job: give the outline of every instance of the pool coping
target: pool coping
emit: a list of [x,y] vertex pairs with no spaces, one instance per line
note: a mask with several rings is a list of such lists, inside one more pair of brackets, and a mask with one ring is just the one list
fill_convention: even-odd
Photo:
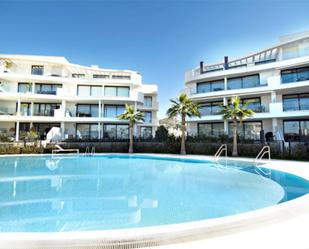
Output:
[[[304,225],[309,224],[309,194],[296,199],[273,206],[239,214],[223,217],[191,222],[169,225],[114,230],[71,232],[25,233],[0,233],[0,248],[62,248],[122,248],[161,247],[186,248],[190,244],[195,244],[194,248],[202,248],[210,241],[218,241],[229,236],[236,237],[245,232],[254,232],[258,231],[259,237],[263,235],[263,230],[269,230],[269,227],[279,225],[281,230],[285,226],[290,226],[290,220],[297,220],[300,227],[286,227],[294,233],[299,229],[303,229]],[[274,160],[269,161],[263,160],[263,167],[284,171],[304,178],[309,180],[309,162]],[[131,155],[139,155],[160,157],[181,158],[205,160],[213,160],[213,156],[185,155],[159,154],[150,154],[135,153]],[[0,155],[0,157],[33,156],[49,156],[52,154],[31,154],[21,155]],[[229,160],[239,160],[253,162],[252,158],[229,158]],[[129,155],[124,153],[97,153],[97,155],[108,155],[112,154]],[[303,248],[309,248],[309,241],[307,246],[305,243]],[[289,244],[285,241],[282,245]],[[307,170],[303,168],[308,166]]]

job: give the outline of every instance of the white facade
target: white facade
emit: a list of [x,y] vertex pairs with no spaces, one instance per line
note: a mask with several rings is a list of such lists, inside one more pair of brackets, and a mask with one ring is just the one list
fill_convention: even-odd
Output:
[[189,121],[189,133],[194,134],[213,136],[230,133],[230,123],[222,119],[218,112],[220,105],[227,104],[232,96],[238,96],[245,101],[251,102],[250,106],[256,113],[250,118],[246,119],[240,130],[241,135],[246,139],[259,140],[265,140],[309,141],[309,32],[282,37],[277,45],[248,56],[234,60],[229,60],[225,57],[224,62],[205,66],[201,61],[200,67],[185,73],[185,91],[192,100],[201,104],[202,118],[194,118]]
[[61,134],[56,135],[62,139],[77,137],[81,139],[89,138],[98,139],[106,138],[113,139],[125,139],[128,135],[128,122],[117,120],[116,116],[123,113],[125,104],[131,104],[145,113],[145,122],[136,126],[135,131],[135,136],[147,137],[149,135],[155,135],[155,131],[158,125],[157,113],[158,109],[157,95],[158,89],[154,84],[148,85],[142,84],[142,77],[137,71],[102,69],[97,66],[88,67],[69,63],[64,57],[16,55],[8,55],[0,54],[0,134],[14,136],[15,140],[19,140],[28,135],[30,130],[38,133],[41,139],[45,139],[47,134],[52,127],[60,127]]

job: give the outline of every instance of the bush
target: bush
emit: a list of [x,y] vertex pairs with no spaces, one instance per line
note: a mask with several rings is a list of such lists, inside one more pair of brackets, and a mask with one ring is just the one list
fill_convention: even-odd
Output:
[[158,141],[162,142],[167,140],[169,136],[169,134],[168,129],[164,126],[162,125],[158,127],[156,131],[155,138]]

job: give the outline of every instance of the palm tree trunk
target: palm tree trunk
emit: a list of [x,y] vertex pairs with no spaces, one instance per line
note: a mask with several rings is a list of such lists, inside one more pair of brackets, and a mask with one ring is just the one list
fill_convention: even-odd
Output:
[[134,125],[130,124],[129,133],[130,138],[129,145],[129,153],[133,153],[133,126]]
[[182,114],[182,124],[181,128],[182,132],[181,135],[181,149],[180,154],[184,154],[182,155],[186,154],[185,139],[186,123],[185,118],[185,114]]
[[237,120],[234,120],[233,123],[233,149],[232,156],[233,156],[237,157],[238,155],[237,140]]

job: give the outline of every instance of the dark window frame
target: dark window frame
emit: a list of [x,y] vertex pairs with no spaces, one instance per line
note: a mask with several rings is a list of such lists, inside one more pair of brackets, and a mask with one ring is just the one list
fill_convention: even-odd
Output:
[[[53,95],[57,95],[57,89],[62,88],[63,86],[62,84],[46,83],[35,83],[35,94],[40,94]],[[42,93],[42,86],[50,86],[51,88],[51,89],[50,93]],[[37,91],[37,86],[39,86],[39,91]],[[58,87],[58,88],[57,87],[55,89],[55,86],[59,86]]]
[[105,107],[116,107],[116,114],[118,111],[118,107],[122,107],[125,108],[125,105],[117,104],[104,104],[103,113],[103,117],[108,117],[106,115],[106,111]]
[[[106,125],[115,125],[116,129],[116,138],[113,139],[118,140],[122,140],[126,139],[125,140],[129,139],[129,125],[125,123],[124,124],[120,123],[104,123],[102,127],[103,131],[103,139],[106,138],[105,135],[105,129]],[[128,132],[128,137],[126,138],[120,138],[119,139],[118,134],[117,130],[118,132],[117,126],[119,126],[119,125],[123,126],[127,126]]]
[[[301,70],[306,70],[309,77],[309,66],[304,66],[306,67],[302,67],[287,69],[281,70],[280,74],[281,78],[281,83],[284,84],[294,83],[298,82],[305,81],[309,80],[309,78],[302,80],[298,78],[298,74],[301,73]],[[281,76],[285,75],[289,75],[287,74],[296,74],[296,81],[284,81],[284,77]]]
[[72,78],[85,78],[85,74],[73,73],[72,74]]
[[[41,103],[35,103],[34,101],[33,106],[34,107],[35,105],[39,105],[39,109],[38,107],[39,111],[37,112],[41,113],[42,109],[41,111],[41,106],[44,105],[55,105],[59,107],[52,110],[51,111],[51,112],[53,115],[48,116],[50,115],[47,116],[52,117],[54,116],[54,110],[55,110],[61,107],[61,104],[57,103],[43,103],[39,102]],[[33,116],[39,116],[34,114],[36,114],[33,109]],[[41,116],[45,116],[43,115],[38,115]]]
[[218,103],[220,102],[222,107],[223,107],[224,104],[222,100],[222,103],[221,101],[212,101],[210,102],[205,102],[199,103],[200,107],[207,106],[207,105],[210,106],[210,114],[205,114],[208,115],[221,115],[218,113],[214,113],[213,111],[213,107],[217,106],[219,105],[214,105],[214,103]]
[[[196,87],[196,92],[199,93],[206,93],[213,92],[224,91],[225,89],[225,84],[224,79],[217,79],[219,80],[205,81],[201,82],[197,82]],[[199,92],[199,86],[203,84],[206,85],[210,85],[210,91],[208,92]],[[220,83],[218,82],[223,83],[223,88],[222,90],[218,90],[214,91],[213,88],[213,84],[216,83]]]
[[[44,65],[31,65],[31,75],[44,75]],[[34,71],[34,69],[42,69],[42,73],[38,74],[37,73],[33,73]]]
[[[93,117],[91,113],[92,113],[92,107],[95,106],[98,108],[98,115],[97,117],[101,116],[100,115],[99,111],[100,107],[99,109],[99,104],[90,104],[84,103],[86,104],[76,104],[76,117]],[[79,106],[87,106],[91,107],[89,109],[90,112],[87,114],[91,116],[79,116]]]
[[32,83],[24,82],[18,82],[17,91],[19,93],[24,93],[26,92],[21,92],[20,89],[21,85],[29,85],[27,86],[31,85],[30,90],[28,91],[32,92],[33,86],[33,84]]
[[[284,112],[289,111],[296,111],[309,110],[309,108],[307,109],[301,109],[301,107],[300,100],[302,99],[301,95],[308,95],[308,99],[309,97],[309,93],[297,93],[295,94],[288,94],[282,95],[282,101],[283,107],[282,107]],[[297,110],[285,110],[284,103],[285,97],[289,97],[290,96],[297,96],[298,108]]]
[[[78,126],[81,125],[88,125],[88,134],[86,138],[87,139],[99,139],[99,136],[98,123],[76,123],[75,130],[75,137],[77,137]],[[91,134],[91,126],[97,126],[97,135],[96,137],[92,137]],[[83,138],[82,139],[83,141]]]
[[109,86],[104,86],[104,96],[106,96],[105,93],[105,89],[108,88],[112,88],[112,87],[116,88],[116,96],[113,97],[123,97],[125,96],[119,96],[118,91],[119,88],[124,88],[128,89],[128,96],[125,97],[131,97],[130,96],[130,87],[124,86],[113,86],[107,85]]
[[209,136],[216,137],[213,133],[213,124],[223,124],[223,131],[222,135],[226,134],[225,133],[224,128],[224,122],[199,122],[197,125],[197,132],[198,136],[202,136],[200,134],[200,125],[206,124],[209,125],[210,123],[211,127],[211,135]]
[[[260,123],[261,125],[261,131],[265,130],[264,129],[263,125],[263,121],[261,120],[250,120],[248,121],[242,121],[242,134],[245,134],[245,128],[244,124],[249,123]],[[228,123],[229,127],[232,127],[233,123],[232,121],[228,121],[230,122]],[[229,128],[229,136],[232,136],[232,132],[231,134],[232,131]],[[238,128],[240,123],[238,120],[237,124],[238,122]],[[254,141],[261,141],[261,137],[260,139]],[[245,136],[244,138],[246,139]]]
[[[302,134],[301,130],[302,132],[301,122],[305,121],[309,122],[309,119],[305,119],[306,118],[302,119],[289,119],[283,120],[283,135],[285,140],[289,142],[300,142],[304,140],[300,139],[304,136]],[[294,140],[287,139],[286,136],[285,129],[286,131],[285,127],[285,123],[288,122],[298,122],[298,128],[299,126],[298,135],[298,139]],[[303,141],[307,142],[309,141],[305,140]]]
[[105,79],[110,78],[110,75],[102,74],[94,74],[92,75],[94,79]]
[[[101,90],[103,90],[103,86],[101,85],[92,85],[78,84],[77,87],[77,96],[81,96],[79,94],[79,87],[82,86],[90,87],[90,96],[94,96],[92,94],[92,87],[101,87]],[[101,91],[101,96],[103,92],[104,91]]]
[[[235,77],[227,78],[227,90],[233,90],[244,89],[253,88],[257,87],[262,86],[264,85],[261,85],[260,76],[260,74],[249,74],[251,75],[246,75]],[[247,77],[251,77],[253,76],[258,76],[258,80],[259,84],[257,86],[245,87],[244,88],[243,82],[244,84],[243,79]],[[229,85],[228,87],[229,80],[233,80],[234,79],[241,79],[241,88],[229,89]]]

